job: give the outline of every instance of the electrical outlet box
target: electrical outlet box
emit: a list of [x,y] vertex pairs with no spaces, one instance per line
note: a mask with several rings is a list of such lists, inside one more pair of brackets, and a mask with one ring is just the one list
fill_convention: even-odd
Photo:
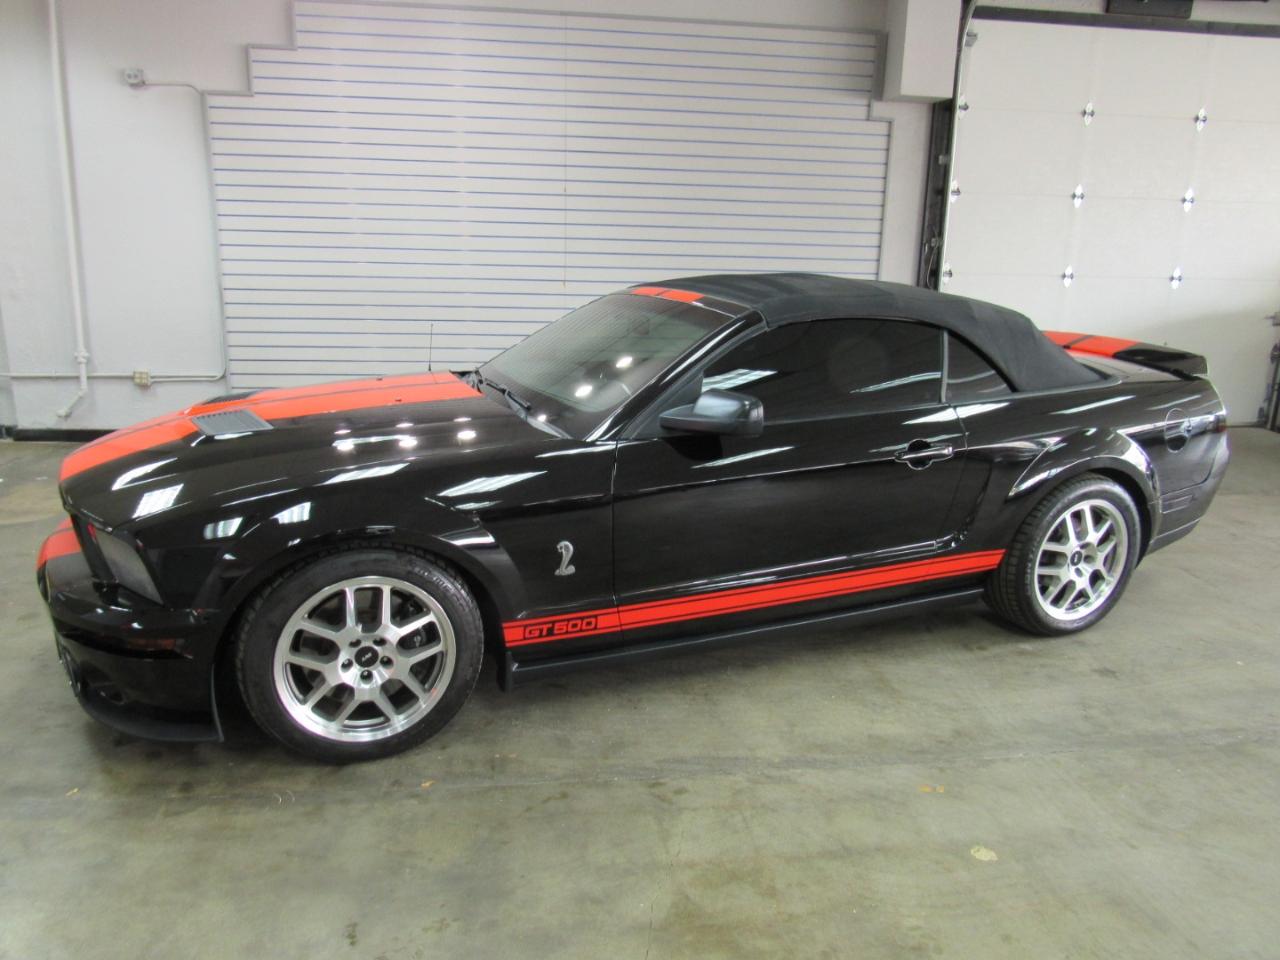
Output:
[[141,369],[133,370],[132,376],[134,384],[140,387],[149,387],[152,383],[152,377],[149,370]]
[[146,82],[145,74],[143,68],[125,68],[122,72],[122,79],[129,87],[138,87],[145,86]]

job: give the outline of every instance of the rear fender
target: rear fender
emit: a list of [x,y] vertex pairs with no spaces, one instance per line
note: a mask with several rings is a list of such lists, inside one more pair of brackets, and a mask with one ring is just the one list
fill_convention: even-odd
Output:
[[1155,466],[1140,445],[1122,433],[1090,427],[1080,429],[1059,438],[1029,464],[1012,486],[1007,497],[1009,501],[1024,500],[1028,509],[1051,489],[1068,480],[1088,472],[1101,472],[1116,475],[1134,497],[1143,523],[1143,550],[1153,534],[1152,519],[1158,515],[1159,481]]

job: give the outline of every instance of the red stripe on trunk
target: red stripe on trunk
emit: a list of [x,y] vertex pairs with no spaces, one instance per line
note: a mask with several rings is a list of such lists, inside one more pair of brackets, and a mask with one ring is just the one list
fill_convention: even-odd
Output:
[[1044,331],[1044,335],[1057,344],[1069,350],[1105,357],[1113,357],[1120,352],[1138,345],[1139,341],[1129,339],[1090,335],[1074,332]]
[[1113,357],[1120,352],[1138,345],[1139,341],[1128,339],[1100,336],[1090,336],[1082,340],[1071,344],[1069,349],[1085,353],[1107,357]]

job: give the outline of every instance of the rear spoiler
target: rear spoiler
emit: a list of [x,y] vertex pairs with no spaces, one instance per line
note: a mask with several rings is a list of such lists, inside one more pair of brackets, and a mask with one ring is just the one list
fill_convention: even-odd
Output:
[[1069,351],[1118,359],[1187,378],[1205,376],[1208,372],[1208,364],[1204,356],[1163,346],[1127,339],[1057,331],[1043,331],[1046,337]]

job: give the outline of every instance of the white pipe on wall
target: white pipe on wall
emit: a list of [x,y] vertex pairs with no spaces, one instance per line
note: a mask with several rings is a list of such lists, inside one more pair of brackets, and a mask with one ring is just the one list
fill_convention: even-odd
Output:
[[[73,357],[77,368],[75,373],[39,372],[0,372],[0,380],[18,381],[37,380],[76,380],[79,388],[69,402],[55,412],[58,419],[67,420],[76,406],[88,396],[90,380],[135,380],[132,372],[89,372],[88,328],[85,304],[79,205],[75,178],[74,151],[59,5],[57,0],[47,0],[47,8],[53,94],[59,121],[56,125],[60,164],[60,191],[62,200],[64,233],[68,251],[72,319],[75,348]],[[199,382],[215,382],[225,379],[227,365],[225,339],[222,343],[222,367],[217,373],[189,373],[163,374],[150,377],[148,383]],[[178,81],[143,82],[142,86],[185,87],[194,91],[203,99],[205,93],[192,84]]]
[[75,341],[75,358],[79,388],[71,401],[55,413],[59,419],[66,420],[73,410],[88,394],[88,365],[90,357],[87,347],[87,333],[84,302],[84,289],[80,239],[79,214],[74,175],[74,153],[67,92],[58,0],[47,0],[53,90],[60,121],[57,125],[61,172],[60,180],[65,236],[68,249],[72,317]]
[[938,288],[942,289],[945,279],[947,245],[950,227],[951,183],[956,179],[956,142],[961,114],[960,104],[963,93],[962,87],[968,36],[978,0],[967,0],[961,21],[957,45],[952,96],[953,108],[950,127],[950,145],[947,157],[947,179],[944,185],[945,198],[942,209],[942,223],[940,233],[938,255]]

